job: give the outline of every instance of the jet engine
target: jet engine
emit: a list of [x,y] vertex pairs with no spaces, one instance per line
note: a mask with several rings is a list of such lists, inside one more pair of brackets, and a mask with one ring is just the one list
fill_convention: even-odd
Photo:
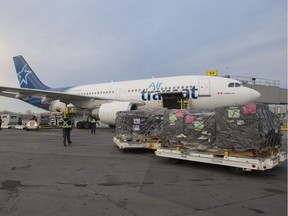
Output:
[[103,123],[110,125],[115,125],[116,115],[117,112],[120,111],[124,111],[135,110],[137,109],[137,105],[135,103],[131,102],[113,102],[109,103],[106,103],[101,105],[99,109],[100,110],[93,110],[92,114],[93,113],[95,113],[98,111],[98,116],[100,121]]

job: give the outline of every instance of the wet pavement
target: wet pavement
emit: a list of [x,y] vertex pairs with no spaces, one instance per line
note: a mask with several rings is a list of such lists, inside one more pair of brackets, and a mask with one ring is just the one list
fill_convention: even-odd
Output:
[[[267,215],[287,216],[287,161],[271,170],[249,172],[244,175],[237,175],[231,172],[228,167],[194,162],[184,162],[180,164],[172,164],[168,159],[155,157],[153,150],[132,150],[125,152],[118,149],[112,139],[114,134],[112,129],[98,127],[96,135],[91,135],[89,130],[72,129],[72,146],[63,147],[62,136],[60,129],[42,129],[38,131],[25,131],[13,129],[1,129],[0,134],[0,215],[118,215],[133,216],[137,215],[162,216],[190,215],[213,216],[244,215],[251,216]],[[283,149],[287,151],[287,134],[283,138]]]

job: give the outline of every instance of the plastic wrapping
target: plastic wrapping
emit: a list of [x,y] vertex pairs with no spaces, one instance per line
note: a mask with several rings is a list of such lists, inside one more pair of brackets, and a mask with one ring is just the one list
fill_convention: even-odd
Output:
[[215,109],[216,125],[216,141],[218,147],[222,149],[236,151],[243,151],[254,150],[258,151],[277,146],[281,146],[281,141],[280,124],[277,116],[269,110],[268,106],[261,104],[250,104],[245,106],[225,107],[220,107]]
[[191,110],[165,109],[160,109],[150,108],[141,110],[117,112],[115,136],[121,140],[146,140],[150,138],[161,138],[161,147],[168,148],[180,147],[188,150],[207,151],[211,151],[220,153],[225,151],[234,152],[242,152],[247,151],[261,153],[281,146],[281,139],[280,124],[277,116],[269,110],[268,106],[260,104],[251,104],[243,106],[223,107],[216,108],[214,113],[196,113]]
[[147,108],[143,109],[128,111],[123,111],[117,112],[116,121],[115,132],[115,136],[121,140],[127,140],[125,141],[134,140],[143,140],[155,138],[160,138],[162,131],[164,109],[156,108]]
[[167,110],[164,112],[163,131],[161,141],[161,147],[185,147],[200,150],[206,150],[212,147],[214,143],[215,139],[215,122],[214,113],[195,113],[191,110]]

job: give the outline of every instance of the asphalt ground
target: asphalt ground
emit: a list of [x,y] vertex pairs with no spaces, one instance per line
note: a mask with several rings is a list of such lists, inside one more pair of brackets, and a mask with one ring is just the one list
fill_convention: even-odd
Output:
[[[180,164],[173,164],[168,159],[156,157],[152,150],[133,150],[126,152],[119,150],[112,140],[114,134],[112,129],[98,127],[96,135],[91,135],[89,130],[72,129],[72,145],[67,147],[63,147],[61,129],[42,129],[38,131],[28,131],[12,129],[1,129],[0,134],[0,215],[19,215],[23,216],[40,215],[85,215],[162,216],[178,216],[182,215],[205,216],[235,216],[239,215],[252,216],[287,216],[287,161],[271,170],[249,172],[244,175],[237,175],[231,172],[228,167],[186,161]],[[287,151],[287,135],[283,136],[283,149]]]

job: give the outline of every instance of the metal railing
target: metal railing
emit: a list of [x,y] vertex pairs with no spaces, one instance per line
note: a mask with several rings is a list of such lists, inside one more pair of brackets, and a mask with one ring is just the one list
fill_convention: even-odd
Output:
[[234,76],[235,75],[231,76],[231,78],[235,79],[242,82],[244,84],[255,85],[253,84],[267,86],[279,87],[280,85],[280,80],[273,80],[260,78],[252,77]]

